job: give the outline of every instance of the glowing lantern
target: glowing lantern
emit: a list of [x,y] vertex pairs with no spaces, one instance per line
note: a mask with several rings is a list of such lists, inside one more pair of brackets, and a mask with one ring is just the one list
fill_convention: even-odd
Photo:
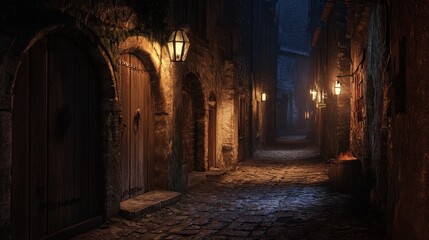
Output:
[[186,58],[190,45],[190,43],[188,38],[184,30],[180,29],[173,31],[167,43],[169,55],[172,62],[184,62]]
[[262,92],[261,97],[261,101],[264,102],[267,100],[267,94],[264,92]]
[[334,87],[334,94],[336,95],[340,95],[341,93],[341,84],[339,80],[336,80]]
[[310,92],[310,93],[312,96],[312,100],[315,101],[317,97],[317,91],[311,89]]

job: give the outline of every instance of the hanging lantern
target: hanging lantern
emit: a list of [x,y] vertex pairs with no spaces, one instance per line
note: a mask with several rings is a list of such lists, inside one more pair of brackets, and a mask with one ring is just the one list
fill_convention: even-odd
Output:
[[339,80],[336,80],[334,87],[334,94],[336,95],[340,95],[341,93],[341,84]]
[[173,31],[167,43],[169,56],[171,61],[174,62],[184,62],[186,58],[190,45],[189,39],[188,38],[184,30],[180,29]]

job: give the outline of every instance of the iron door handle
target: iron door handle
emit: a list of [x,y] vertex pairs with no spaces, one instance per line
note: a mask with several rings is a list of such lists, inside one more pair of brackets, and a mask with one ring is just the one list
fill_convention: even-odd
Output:
[[139,124],[141,120],[141,112],[139,108],[138,107],[135,113],[134,119],[134,123],[137,125],[139,125]]

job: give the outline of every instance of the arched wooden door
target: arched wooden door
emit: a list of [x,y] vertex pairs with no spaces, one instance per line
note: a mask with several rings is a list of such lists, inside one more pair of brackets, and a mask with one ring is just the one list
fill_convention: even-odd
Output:
[[238,136],[238,161],[241,162],[245,160],[246,156],[246,118],[245,120],[246,112],[246,100],[244,97],[240,97],[239,100],[239,107]]
[[183,101],[183,132],[182,130],[183,138],[183,163],[187,164],[188,168],[188,172],[192,172],[197,170],[197,164],[198,158],[197,160],[198,154],[197,156],[198,147],[197,143],[198,135],[197,109],[195,109],[195,105],[194,100],[195,101],[187,91],[182,91]]
[[122,140],[122,199],[125,200],[153,189],[154,181],[154,161],[153,157],[154,153],[154,104],[151,91],[150,77],[145,67],[139,58],[131,54],[122,54],[120,60],[121,94],[123,123]]
[[71,40],[53,35],[38,42],[25,54],[18,72],[14,89],[13,130],[12,195],[12,231],[13,239],[37,239],[48,236],[63,238],[81,231],[85,231],[102,221],[103,198],[102,193],[102,169],[99,144],[100,140],[97,83],[97,78],[88,56]]
[[216,158],[216,135],[217,129],[216,131],[217,121],[217,108],[215,98],[214,96],[213,99],[214,104],[210,105],[209,106],[209,111],[208,138],[208,171],[212,168],[216,168],[217,167]]

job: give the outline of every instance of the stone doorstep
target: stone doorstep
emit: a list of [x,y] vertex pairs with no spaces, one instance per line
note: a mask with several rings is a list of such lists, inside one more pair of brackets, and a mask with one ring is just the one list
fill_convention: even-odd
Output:
[[224,170],[212,169],[214,170],[207,171],[206,174],[207,177],[217,177],[222,176],[226,174],[226,171]]
[[120,203],[120,215],[126,217],[134,217],[146,213],[155,211],[167,206],[175,203],[179,201],[182,194],[178,192],[165,191],[155,190],[156,191],[151,191],[135,197],[124,201]]

